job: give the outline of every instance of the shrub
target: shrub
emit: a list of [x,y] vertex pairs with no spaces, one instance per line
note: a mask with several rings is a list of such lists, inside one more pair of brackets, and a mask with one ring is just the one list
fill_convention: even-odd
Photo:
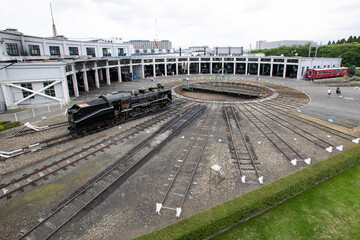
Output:
[[8,122],[4,122],[2,126],[3,126],[4,130],[10,129],[16,127],[21,126],[21,122],[17,121],[16,122],[12,122],[6,121]]
[[0,126],[0,131],[3,131],[4,129],[4,128],[1,124]]
[[349,74],[351,75],[355,74],[356,70],[356,66],[355,65],[351,65],[350,69],[349,70]]
[[355,75],[360,77],[360,71],[356,71],[355,74]]

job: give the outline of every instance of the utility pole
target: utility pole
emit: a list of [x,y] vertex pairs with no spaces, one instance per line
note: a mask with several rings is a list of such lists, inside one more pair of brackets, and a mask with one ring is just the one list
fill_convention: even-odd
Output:
[[57,35],[57,33],[54,21],[52,7],[51,3],[50,2],[50,7],[52,20],[53,26],[52,24],[53,30],[53,37],[56,37]]

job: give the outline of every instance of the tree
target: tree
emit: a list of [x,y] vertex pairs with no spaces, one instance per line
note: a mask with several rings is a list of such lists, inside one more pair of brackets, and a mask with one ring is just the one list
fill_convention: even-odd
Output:
[[350,43],[353,42],[353,37],[351,36],[347,39],[346,43]]
[[[348,43],[346,44],[339,44],[323,45],[318,47],[317,57],[332,58],[337,58],[342,57],[342,66],[348,64],[349,69],[351,65],[360,66],[360,44],[356,43]],[[293,47],[285,47],[285,46],[277,48],[270,49],[256,50],[251,51],[251,53],[263,53],[267,56],[281,56],[282,54],[285,56],[294,56],[295,50],[298,57],[308,57],[309,51],[309,44],[306,45],[299,46]],[[311,57],[313,57],[315,53],[314,48],[311,48]]]
[[354,73],[355,75],[356,70],[356,66],[355,65],[351,65],[350,69],[349,70],[349,74],[353,75]]
[[332,41],[332,44],[335,45],[336,44],[335,41]]
[[350,68],[350,63],[347,63],[343,66],[349,68]]
[[331,45],[331,41],[329,40],[327,45]]

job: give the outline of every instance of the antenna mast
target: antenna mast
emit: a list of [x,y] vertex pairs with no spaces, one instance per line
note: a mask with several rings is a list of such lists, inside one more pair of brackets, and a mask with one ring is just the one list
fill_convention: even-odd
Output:
[[50,7],[52,20],[53,26],[52,24],[53,30],[53,37],[56,37],[57,35],[57,33],[55,25],[53,16],[52,7],[51,3],[50,2]]
[[159,48],[158,37],[157,21],[157,20],[155,17],[155,40],[156,48],[158,49]]

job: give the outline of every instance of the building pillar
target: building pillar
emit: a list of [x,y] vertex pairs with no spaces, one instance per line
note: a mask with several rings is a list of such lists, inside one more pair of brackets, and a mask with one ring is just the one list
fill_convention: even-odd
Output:
[[[133,70],[133,66],[131,58],[130,61],[130,68],[129,66],[130,71],[129,69],[130,73],[131,73],[135,72]],[[133,73],[133,75],[134,75],[134,74]]]
[[260,65],[261,62],[259,57],[258,60],[258,65],[257,76],[260,76],[260,69],[261,63]]
[[224,58],[222,58],[221,67],[221,74],[224,74]]
[[142,57],[141,62],[141,78],[145,78],[145,69],[144,64],[144,60]]
[[68,90],[67,76],[61,81],[62,85],[63,93],[65,103],[70,103],[69,88]]
[[83,63],[83,74],[84,88],[86,92],[89,92],[88,80],[87,76],[86,65],[87,64]]
[[97,62],[94,62],[95,74],[95,80],[96,88],[100,88],[99,79],[98,69],[97,66]]
[[155,59],[153,59],[153,76],[155,79],[156,75],[156,70]]
[[72,80],[74,93],[75,97],[79,97],[78,83],[77,81],[76,74],[75,71],[72,75]]
[[4,95],[3,95],[5,102],[5,106],[7,110],[10,105],[11,107],[12,102],[11,102],[8,90],[8,87],[4,84],[6,83],[1,83],[1,85],[2,91]]
[[235,71],[236,67],[236,58],[234,58],[233,67],[233,75],[237,74],[236,73],[236,69]]
[[121,82],[122,82],[121,70],[120,61],[119,59],[118,62],[118,81]]
[[190,75],[190,58],[187,58],[187,74]]
[[75,97],[79,97],[78,83],[77,80],[75,69],[75,64],[72,64],[72,80],[74,93]]
[[199,66],[198,68],[199,70],[199,74],[201,74],[201,64],[200,57],[198,62]]
[[302,69],[300,69],[300,63],[299,65],[300,60],[299,59],[298,63],[297,67],[298,66],[297,70],[297,74],[296,79],[299,80],[301,79],[301,73]]
[[165,56],[164,61],[164,65],[165,63],[164,70],[164,76],[167,77],[167,60]]
[[111,85],[110,77],[109,62],[110,61],[106,61],[106,79],[107,85]]
[[248,62],[246,58],[245,67],[245,75],[248,75]]
[[212,57],[210,57],[210,74],[214,74],[212,72],[212,63],[213,65],[212,61]]
[[271,58],[270,67],[270,77],[272,77],[273,73],[273,58]]
[[178,70],[178,58],[176,58],[176,75],[179,75]]
[[286,68],[287,64],[287,60],[285,57],[284,62],[284,67],[283,74],[283,78],[286,78]]
[[103,73],[103,69],[101,68],[97,70],[100,70],[99,75],[99,80],[102,81],[104,80]]

